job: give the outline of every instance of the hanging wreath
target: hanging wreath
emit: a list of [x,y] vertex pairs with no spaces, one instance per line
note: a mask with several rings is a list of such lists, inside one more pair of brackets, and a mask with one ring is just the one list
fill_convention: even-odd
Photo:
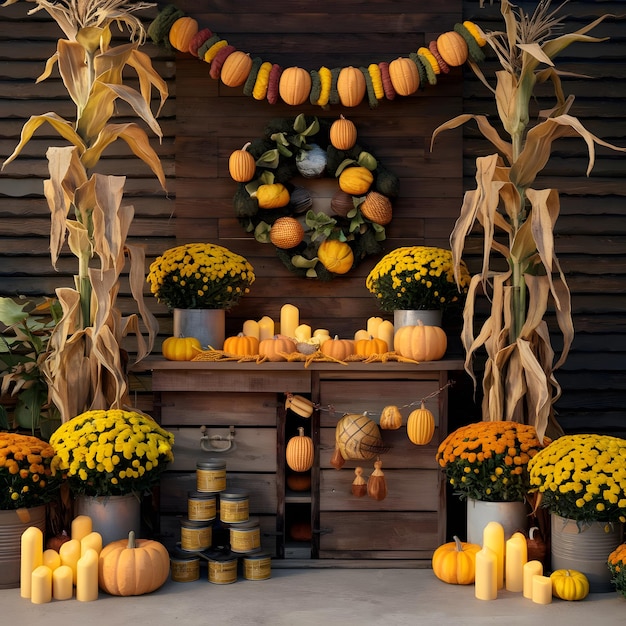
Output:
[[306,102],[325,108],[335,103],[348,107],[358,106],[366,96],[370,107],[375,108],[382,99],[392,100],[397,96],[408,96],[427,85],[436,85],[438,75],[449,73],[451,67],[461,66],[468,60],[472,63],[482,62],[485,57],[481,48],[486,44],[484,33],[476,24],[468,20],[455,24],[454,30],[445,32],[415,51],[391,61],[374,62],[362,67],[349,66],[330,68],[324,66],[310,70],[298,67],[283,68],[279,65],[239,50],[208,28],[200,28],[198,22],[173,5],[166,5],[149,26],[148,35],[155,44],[190,54],[210,65],[209,76],[231,87],[242,87],[245,95],[274,104],[281,100],[289,105],[299,106]]
[[[399,179],[356,142],[357,134],[355,125],[343,116],[333,122],[300,114],[294,119],[276,119],[269,123],[262,137],[233,152],[229,159],[229,173],[238,186],[233,201],[236,215],[246,232],[253,233],[258,242],[274,244],[278,256],[288,269],[299,276],[327,280],[347,273],[368,255],[379,253],[385,236],[385,227],[392,220],[392,200],[398,196]],[[338,188],[325,210],[312,210],[313,200],[307,188],[293,183],[296,176],[312,179],[326,176],[337,179]]]

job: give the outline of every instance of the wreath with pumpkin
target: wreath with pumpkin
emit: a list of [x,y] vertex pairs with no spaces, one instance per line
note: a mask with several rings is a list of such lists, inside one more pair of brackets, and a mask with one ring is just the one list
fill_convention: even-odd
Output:
[[[277,255],[287,268],[298,276],[326,280],[347,273],[368,255],[380,253],[385,235],[385,227],[392,220],[392,200],[398,196],[399,179],[381,164],[377,158],[357,143],[357,131],[354,123],[342,116],[334,121],[299,114],[295,119],[280,118],[270,121],[261,137],[232,152],[229,159],[229,174],[238,184],[233,201],[236,216],[246,231],[253,234],[257,242],[274,244]],[[339,187],[330,200],[330,206],[314,211],[312,196],[307,188],[294,182],[294,178],[313,179],[325,176],[335,178]]]

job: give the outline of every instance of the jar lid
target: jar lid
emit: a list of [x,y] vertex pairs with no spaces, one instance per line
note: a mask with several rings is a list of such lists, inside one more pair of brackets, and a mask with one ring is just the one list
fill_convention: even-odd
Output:
[[194,520],[184,519],[180,521],[181,527],[192,529],[201,529],[206,528],[211,526],[211,522],[207,520],[208,521],[200,520]]
[[249,519],[244,521],[235,523],[235,522],[227,524],[229,528],[237,530],[246,530],[260,527],[260,522],[258,517],[250,517]]
[[269,553],[261,551],[256,551],[254,552],[250,552],[246,554],[243,558],[248,561],[251,560],[260,560],[271,559],[271,555]]
[[245,499],[249,497],[249,492],[239,489],[230,489],[220,493],[220,499],[225,500],[223,499],[230,500]]
[[229,550],[219,549],[210,549],[202,551],[202,556],[209,560],[209,561],[226,562],[232,561],[237,559],[238,555]]
[[170,558],[174,560],[191,562],[195,561],[199,561],[199,556],[198,552],[186,551],[178,548],[170,551]]
[[205,492],[192,491],[188,492],[188,499],[197,499],[208,500],[216,498],[216,493],[212,492]]
[[196,466],[198,469],[213,470],[218,470],[226,468],[226,462],[218,459],[207,459],[209,460],[197,461]]

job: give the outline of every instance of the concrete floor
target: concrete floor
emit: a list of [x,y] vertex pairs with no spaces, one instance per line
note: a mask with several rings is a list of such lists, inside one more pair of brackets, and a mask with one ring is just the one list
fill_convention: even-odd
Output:
[[239,580],[230,585],[218,585],[208,582],[204,567],[199,581],[179,584],[168,580],[160,590],[144,596],[119,598],[102,593],[97,601],[88,603],[72,600],[36,605],[20,597],[19,589],[0,590],[0,623],[4,625],[26,624],[106,626],[125,626],[133,624],[196,626],[211,624],[218,626],[361,626],[368,625],[401,626],[450,624],[454,626],[500,624],[509,626],[563,624],[578,626],[601,623],[605,626],[624,625],[626,617],[626,599],[617,593],[594,594],[579,602],[554,601],[548,605],[535,604],[518,593],[501,591],[496,600],[487,602],[474,599],[474,586],[452,586],[437,580],[430,569],[272,569],[271,579],[260,581]]

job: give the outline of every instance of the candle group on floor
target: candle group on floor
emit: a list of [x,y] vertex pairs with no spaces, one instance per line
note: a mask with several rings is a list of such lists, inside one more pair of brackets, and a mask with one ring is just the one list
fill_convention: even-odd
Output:
[[92,530],[92,521],[90,517],[82,515],[76,517],[72,522],[70,539],[61,545],[58,552],[51,549],[43,550],[43,532],[37,527],[28,527],[21,536],[21,561],[20,592],[22,597],[31,599],[31,603],[40,604],[56,600],[65,600],[73,598],[75,586],[77,600],[85,602],[96,600],[98,596],[98,565],[99,555],[102,548],[102,535]]
[[522,592],[523,596],[539,604],[549,604],[552,600],[552,584],[550,578],[543,575],[543,564],[536,560],[528,561],[526,537],[518,531],[505,541],[504,530],[500,523],[492,521],[484,527],[482,548],[476,553],[475,570],[475,598],[482,600],[495,600],[498,595],[498,590],[504,588],[512,592]]

